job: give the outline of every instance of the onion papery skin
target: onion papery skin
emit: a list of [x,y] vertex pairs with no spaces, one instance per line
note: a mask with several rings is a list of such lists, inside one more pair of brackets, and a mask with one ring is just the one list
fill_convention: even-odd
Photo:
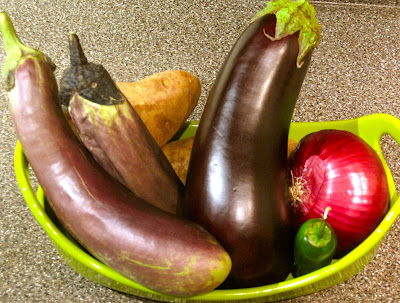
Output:
[[312,218],[320,218],[327,206],[332,208],[326,221],[333,227],[338,239],[338,245],[336,253],[336,257],[344,256],[368,237],[379,224],[387,212],[389,205],[389,192],[387,180],[383,165],[377,153],[364,140],[350,132],[339,130],[322,130],[310,134],[301,139],[298,145],[291,155],[289,164],[292,176],[291,192],[294,192],[292,206],[295,216],[296,225],[298,229],[303,223]]

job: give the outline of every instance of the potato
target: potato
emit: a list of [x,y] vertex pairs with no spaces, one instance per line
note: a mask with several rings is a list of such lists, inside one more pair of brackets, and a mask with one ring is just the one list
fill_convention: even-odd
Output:
[[[173,168],[183,184],[187,183],[186,182],[187,172],[189,164],[194,138],[195,136],[184,139],[170,142],[163,147],[162,150],[170,162]],[[287,156],[289,157],[290,154],[294,149],[297,145],[297,142],[289,138],[288,143],[288,149]]]
[[187,72],[179,70],[168,70],[150,76],[136,82],[116,82],[118,87],[135,109],[160,147],[164,146],[176,133],[191,114],[198,102],[201,91],[200,81],[193,75]]
[[291,153],[296,147],[298,143],[297,141],[296,143],[296,141],[289,138],[288,141],[288,149],[287,156],[289,157]]
[[195,136],[184,139],[170,142],[163,147],[162,150],[170,162],[172,166],[182,183],[185,184],[186,180],[189,163],[191,153],[194,139]]

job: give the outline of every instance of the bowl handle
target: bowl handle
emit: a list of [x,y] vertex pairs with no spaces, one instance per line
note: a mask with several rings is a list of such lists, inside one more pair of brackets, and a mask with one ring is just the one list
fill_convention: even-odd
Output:
[[400,120],[392,115],[383,113],[378,113],[365,116],[358,119],[358,123],[359,133],[362,137],[366,137],[370,138],[370,142],[367,142],[373,147],[380,151],[380,142],[383,135],[387,134],[391,136],[398,144],[400,147]]
[[389,168],[383,155],[381,147],[381,140],[383,135],[390,135],[397,143],[400,147],[400,120],[389,114],[379,113],[365,116],[358,119],[358,129],[359,135],[367,141],[377,152],[382,161],[385,170],[388,177],[388,183],[390,195],[391,204],[399,203],[397,191],[396,186]]

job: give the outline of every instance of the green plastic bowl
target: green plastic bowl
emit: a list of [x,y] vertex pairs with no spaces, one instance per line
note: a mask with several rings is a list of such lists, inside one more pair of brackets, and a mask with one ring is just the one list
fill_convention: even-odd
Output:
[[[18,141],[15,154],[15,172],[22,193],[32,213],[52,240],[61,255],[72,268],[85,277],[109,288],[140,297],[162,301],[171,302],[197,301],[201,302],[222,301],[251,301],[260,300],[268,302],[291,298],[313,293],[340,283],[359,272],[374,256],[383,238],[399,214],[400,207],[394,181],[382,154],[380,143],[382,135],[387,134],[393,137],[400,146],[400,120],[388,114],[374,114],[359,118],[343,121],[292,123],[289,137],[297,141],[307,134],[323,129],[336,129],[347,130],[361,137],[375,149],[383,162],[387,175],[390,193],[390,209],[385,217],[373,233],[361,244],[341,259],[335,260],[330,265],[309,274],[296,278],[290,275],[285,281],[260,287],[226,290],[215,290],[209,293],[189,298],[176,298],[157,293],[130,280],[96,259],[84,250],[65,230],[60,224],[49,207],[39,185],[37,195],[32,186],[29,171],[29,164]],[[194,121],[186,124],[175,139],[182,139],[194,135],[199,123]]]

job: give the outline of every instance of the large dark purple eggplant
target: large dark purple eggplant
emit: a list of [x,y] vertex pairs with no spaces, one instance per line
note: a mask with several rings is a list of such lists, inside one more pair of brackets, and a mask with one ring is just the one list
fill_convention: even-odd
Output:
[[72,131],[63,113],[59,99],[58,86],[51,66],[42,53],[23,45],[16,35],[9,17],[5,12],[0,12],[0,25],[6,48],[7,56],[3,71],[6,76],[12,115],[15,129],[26,156],[56,216],[76,240],[98,259],[127,277],[149,288],[169,295],[190,296],[210,291],[219,285],[228,275],[231,265],[230,257],[211,235],[198,225],[186,220],[181,219],[146,202],[136,196],[102,169]]
[[175,215],[178,202],[183,199],[183,185],[170,163],[138,114],[126,98],[119,90],[106,69],[101,65],[88,62],[83,51],[77,35],[72,33],[69,40],[70,58],[70,67],[64,71],[60,84],[60,91],[61,101],[64,106],[68,106],[68,110],[81,140],[103,168],[139,197],[156,206]]
[[[314,9],[305,1],[272,1],[256,17],[238,39],[221,68],[209,95],[195,138],[187,179],[184,205],[179,206],[179,213],[201,225],[214,235],[232,257],[232,271],[225,284],[226,287],[248,287],[268,284],[284,280],[290,272],[293,264],[293,248],[294,234],[290,205],[287,153],[288,133],[295,105],[310,62],[311,54],[319,39],[319,27],[314,15]],[[283,14],[286,21],[279,19]],[[292,13],[287,15],[284,10]]]

